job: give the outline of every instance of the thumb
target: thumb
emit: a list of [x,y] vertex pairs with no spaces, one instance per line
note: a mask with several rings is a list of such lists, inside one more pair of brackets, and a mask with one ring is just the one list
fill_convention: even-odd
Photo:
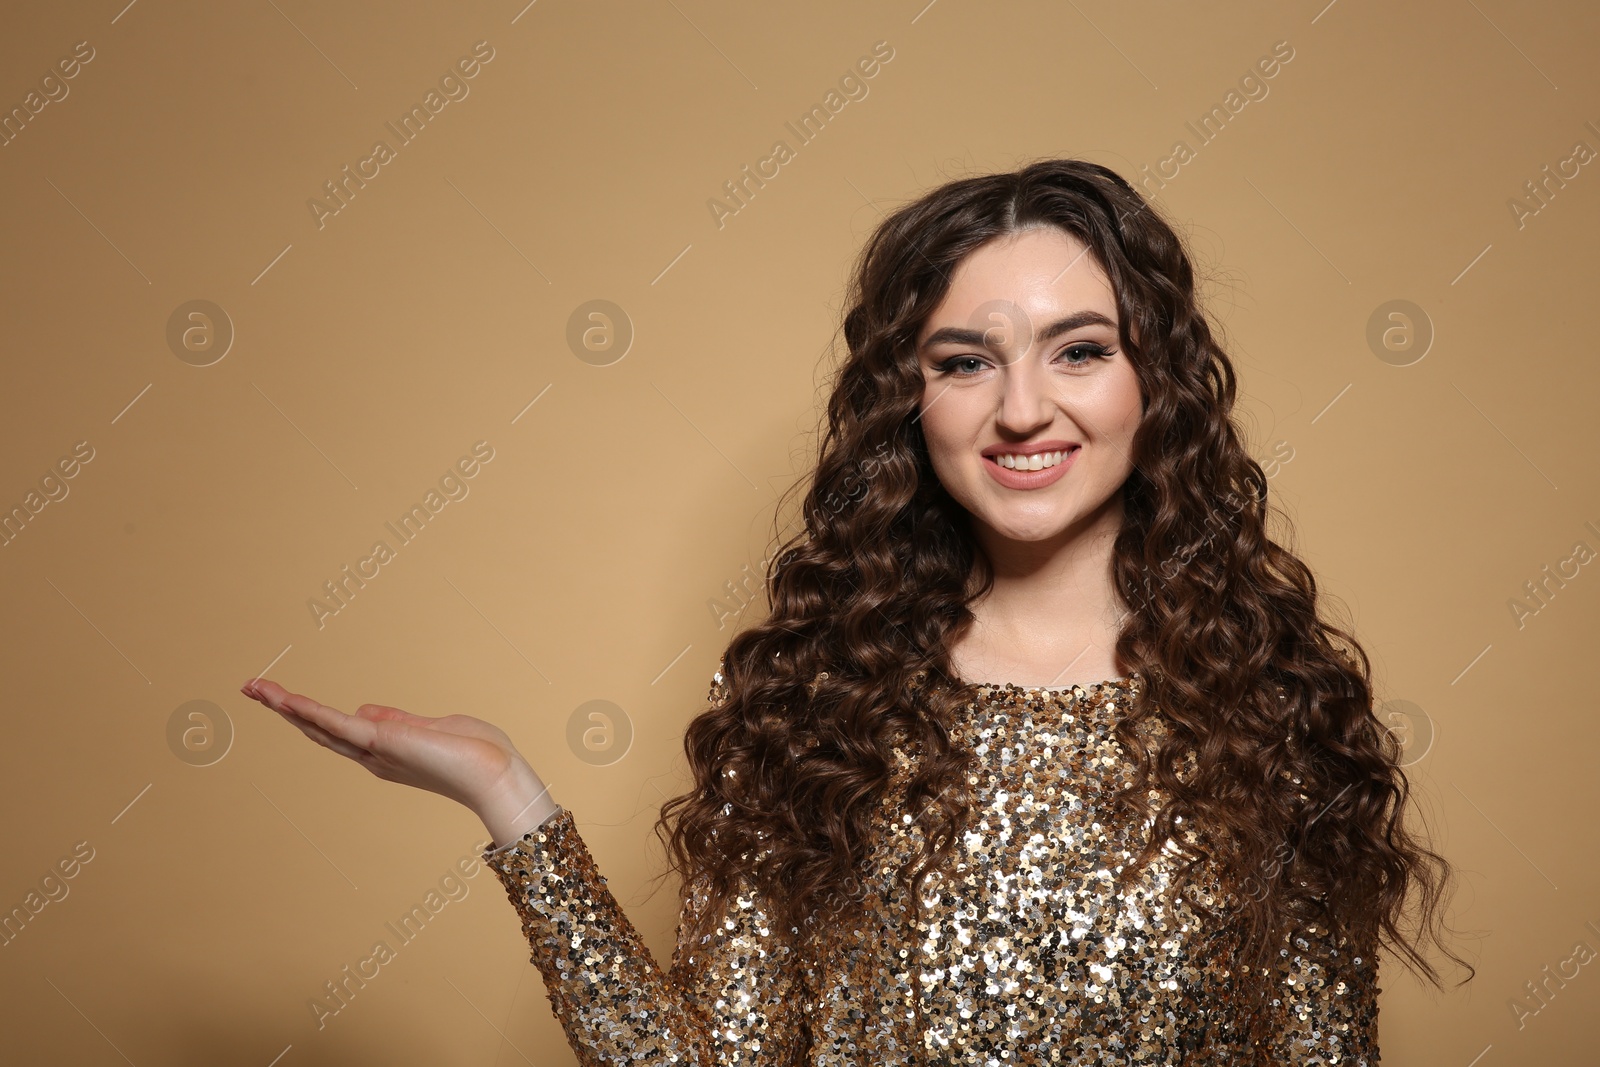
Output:
[[399,708],[368,703],[360,706],[355,710],[355,715],[372,722],[392,722],[415,726],[426,726],[430,720],[422,716],[415,715]]

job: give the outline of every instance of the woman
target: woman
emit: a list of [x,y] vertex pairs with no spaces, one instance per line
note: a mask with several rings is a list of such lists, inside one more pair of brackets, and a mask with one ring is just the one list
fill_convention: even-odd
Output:
[[[367,704],[350,717],[264,680],[244,690],[380,777],[442,793],[477,811],[497,844],[485,853],[517,909],[555,1011],[582,1063],[1378,1064],[1376,954],[1380,939],[1438,985],[1420,942],[1433,938],[1449,865],[1408,833],[1400,745],[1373,717],[1370,664],[1354,637],[1320,619],[1312,573],[1267,534],[1267,480],[1230,421],[1236,379],[1196,303],[1191,266],[1177,236],[1119,175],[1083,160],[1045,160],[1012,172],[951,182],[887,218],[861,254],[843,327],[849,351],[828,403],[828,427],[803,505],[804,528],[779,551],[767,580],[771,616],[728,643],[703,712],[685,732],[694,788],[663,804],[656,826],[684,883],[676,950],[663,972],[610,894],[572,820],[499,730],[467,715],[432,719]],[[1413,943],[1399,923],[1415,890],[1423,932]]]

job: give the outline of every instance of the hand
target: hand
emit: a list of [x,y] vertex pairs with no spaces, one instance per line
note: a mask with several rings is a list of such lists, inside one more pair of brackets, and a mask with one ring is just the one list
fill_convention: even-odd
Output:
[[481,816],[499,844],[540,822],[555,806],[545,787],[502,730],[476,717],[456,714],[432,718],[381,705],[363,704],[351,715],[322,704],[308,696],[290,693],[277,683],[264,679],[246,683],[240,691],[279,713],[317,743],[355,761],[380,778],[440,794],[466,806]]

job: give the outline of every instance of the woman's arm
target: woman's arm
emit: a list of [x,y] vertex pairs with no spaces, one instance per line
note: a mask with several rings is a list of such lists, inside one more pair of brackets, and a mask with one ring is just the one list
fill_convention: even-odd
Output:
[[[679,939],[669,971],[661,970],[612,896],[568,813],[553,802],[540,779],[498,727],[466,714],[431,718],[384,705],[363,704],[351,715],[263,678],[245,683],[242,692],[283,716],[315,742],[357,763],[381,779],[431,791],[460,802],[479,815],[499,846],[484,852],[519,912],[553,1007],[584,1067],[606,1064],[785,1065],[804,1048],[804,1013],[796,958],[755,893],[741,883],[713,932],[700,944],[685,944],[686,931],[707,901],[701,885],[686,886],[680,910]],[[720,669],[711,687],[713,701],[725,696]]]
[[[560,808],[518,840],[485,851],[484,860],[502,881],[519,916],[554,1012],[584,1067],[618,1064],[775,1065],[797,1064],[808,1047],[801,966],[791,940],[773,924],[769,909],[747,880],[740,880],[708,939],[693,945],[687,940],[709,899],[704,879],[691,879],[681,893],[676,939],[669,970],[661,970],[607,887],[569,812]],[[718,707],[728,696],[720,662],[708,695],[708,704]]]
[[485,862],[497,873],[517,911],[553,1010],[583,1067],[630,1064],[783,1065],[797,1062],[806,1047],[799,964],[788,938],[781,936],[759,898],[742,884],[706,942],[690,945],[686,935],[707,900],[703,884],[688,885],[682,893],[676,942],[669,970],[660,968],[615,899],[578,832],[571,813],[559,808],[549,821],[518,840],[484,852]]

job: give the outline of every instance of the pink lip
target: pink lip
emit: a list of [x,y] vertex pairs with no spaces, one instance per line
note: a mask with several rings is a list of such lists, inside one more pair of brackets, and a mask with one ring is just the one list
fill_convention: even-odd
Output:
[[[1018,471],[1001,466],[985,451],[983,466],[1002,486],[1015,489],[1035,489],[1050,485],[1062,477],[1073,464],[1082,447],[1072,447],[1057,465],[1036,471]],[[1034,449],[1024,452],[1011,453],[1031,455],[1038,451],[1064,450],[1066,446],[1059,444],[1056,448]]]

